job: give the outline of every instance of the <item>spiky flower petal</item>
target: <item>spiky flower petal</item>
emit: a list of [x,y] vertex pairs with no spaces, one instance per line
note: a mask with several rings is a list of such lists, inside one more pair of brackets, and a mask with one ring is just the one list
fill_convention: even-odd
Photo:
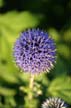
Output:
[[47,99],[42,105],[42,108],[67,108],[67,105],[62,99],[58,98],[51,98]]
[[52,68],[56,58],[56,47],[54,42],[52,38],[51,39],[47,33],[42,31],[43,30],[35,29],[29,29],[21,33],[21,35],[16,41],[14,47],[14,52],[13,52],[16,63],[20,68],[26,72],[30,72],[34,74],[36,73],[45,72],[43,71],[48,71]]

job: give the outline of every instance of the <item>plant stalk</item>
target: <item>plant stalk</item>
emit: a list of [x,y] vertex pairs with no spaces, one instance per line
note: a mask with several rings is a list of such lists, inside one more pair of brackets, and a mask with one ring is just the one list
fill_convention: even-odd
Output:
[[31,101],[33,98],[33,94],[34,82],[34,75],[32,74],[31,73],[30,78],[29,89],[30,89],[29,98]]

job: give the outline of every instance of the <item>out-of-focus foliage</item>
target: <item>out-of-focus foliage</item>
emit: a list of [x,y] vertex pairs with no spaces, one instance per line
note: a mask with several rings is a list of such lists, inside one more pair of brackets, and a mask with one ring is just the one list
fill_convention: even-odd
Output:
[[[65,97],[65,100],[70,103],[71,103],[71,92],[70,94],[71,90],[70,82],[71,84],[71,79],[68,78],[70,77],[65,76],[61,76],[59,77],[58,77],[51,83],[48,91],[54,96],[57,96],[63,98]],[[53,92],[52,93],[52,91],[53,91]]]
[[2,7],[4,3],[3,0],[0,0],[0,7]]
[[[60,1],[52,0],[19,0],[21,1],[15,0],[16,1],[10,0],[0,0],[0,108],[4,108],[5,107],[9,108],[13,107],[20,108],[41,108],[41,105],[44,100],[48,97],[54,96],[59,97],[63,99],[70,105],[71,105],[71,19],[70,15],[71,9],[71,0],[58,0]],[[28,84],[29,86],[29,75],[21,72],[16,66],[14,62],[14,59],[12,54],[14,42],[21,32],[22,31],[28,28],[32,28],[34,27],[38,27],[44,29],[49,32],[49,35],[55,40],[57,49],[57,59],[56,63],[54,67],[49,74],[45,73],[35,77],[35,86],[33,90],[34,91],[33,94],[34,100],[33,98],[32,102],[29,102],[28,97],[29,89]]]

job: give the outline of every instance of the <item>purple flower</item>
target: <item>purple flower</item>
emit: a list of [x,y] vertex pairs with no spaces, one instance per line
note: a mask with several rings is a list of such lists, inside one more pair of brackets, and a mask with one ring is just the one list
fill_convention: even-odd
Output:
[[59,98],[51,98],[47,99],[42,105],[42,108],[67,108],[68,105],[61,99]]
[[29,29],[21,33],[21,35],[16,41],[14,46],[14,50],[13,53],[16,63],[23,71],[28,72],[35,74],[36,73],[40,73],[45,71],[46,73],[46,71],[49,72],[49,71],[53,66],[54,62],[55,64],[56,56],[56,47],[54,42],[52,38],[50,37],[49,36],[47,33],[41,30],[37,29]]

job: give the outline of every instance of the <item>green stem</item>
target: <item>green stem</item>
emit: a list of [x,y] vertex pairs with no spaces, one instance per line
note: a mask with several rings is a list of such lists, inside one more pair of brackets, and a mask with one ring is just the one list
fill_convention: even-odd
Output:
[[30,87],[29,99],[32,100],[33,98],[33,93],[34,81],[34,75],[32,74],[31,73],[30,78],[29,89]]

